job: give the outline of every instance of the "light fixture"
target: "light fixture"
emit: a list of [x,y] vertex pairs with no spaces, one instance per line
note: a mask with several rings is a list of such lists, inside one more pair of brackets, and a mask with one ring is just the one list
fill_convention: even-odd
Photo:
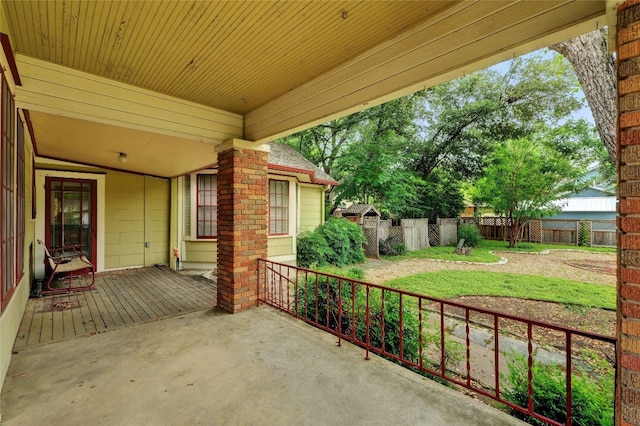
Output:
[[118,161],[123,164],[127,163],[128,159],[127,154],[128,153],[120,152],[118,156]]

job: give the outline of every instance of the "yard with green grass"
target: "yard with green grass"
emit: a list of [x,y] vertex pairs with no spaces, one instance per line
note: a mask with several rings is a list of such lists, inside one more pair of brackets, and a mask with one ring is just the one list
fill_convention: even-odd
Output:
[[470,256],[453,255],[454,247],[433,247],[399,256],[369,261],[363,265],[365,281],[439,298],[454,300],[488,309],[548,322],[553,322],[578,328],[613,335],[615,327],[616,285],[616,262],[615,249],[523,243],[516,249],[507,249],[507,242],[483,240],[479,248],[474,248]]
[[541,276],[485,271],[450,271],[426,272],[391,280],[384,283],[386,286],[445,299],[450,299],[462,296],[499,296],[544,301],[588,307],[593,307],[614,310],[616,305],[616,290],[614,286],[602,284],[592,284],[560,278],[553,278]]

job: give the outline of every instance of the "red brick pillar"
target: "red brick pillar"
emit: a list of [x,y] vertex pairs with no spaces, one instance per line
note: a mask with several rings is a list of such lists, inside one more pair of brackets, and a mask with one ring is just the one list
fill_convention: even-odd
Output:
[[256,305],[257,301],[257,259],[267,256],[267,210],[268,182],[267,171],[268,151],[256,150],[256,146],[242,140],[232,140],[224,143],[218,153],[218,238],[217,261],[217,306],[225,310],[234,313]]
[[618,304],[617,308],[618,370],[616,393],[616,424],[625,425],[629,424],[640,425],[640,1],[628,1],[619,5],[617,19],[618,85],[618,170],[619,174],[618,197],[618,227],[619,231],[618,246]]

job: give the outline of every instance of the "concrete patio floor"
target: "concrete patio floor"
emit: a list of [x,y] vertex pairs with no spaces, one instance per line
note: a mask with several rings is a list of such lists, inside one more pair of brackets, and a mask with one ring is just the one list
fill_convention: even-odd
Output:
[[64,424],[69,425],[193,425],[197,424],[252,425],[384,425],[520,425],[524,423],[471,398],[375,356],[364,361],[364,350],[346,343],[339,348],[334,337],[265,306],[234,315],[214,310],[199,312],[22,350],[13,357],[1,394],[1,420],[4,425]]

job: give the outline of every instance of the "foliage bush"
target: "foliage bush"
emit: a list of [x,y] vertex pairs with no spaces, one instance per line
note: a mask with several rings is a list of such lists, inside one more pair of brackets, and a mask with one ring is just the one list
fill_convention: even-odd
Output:
[[331,265],[340,267],[365,262],[365,257],[362,245],[366,240],[363,232],[358,225],[347,220],[335,218],[331,218],[312,232],[305,232],[298,237],[297,250],[297,265],[305,267]]
[[[611,366],[601,366],[595,370],[590,365],[589,370],[578,368],[572,376],[572,424],[583,426],[601,426],[614,425],[614,371]],[[564,369],[556,365],[545,365],[534,360],[532,367],[533,379],[532,383],[533,395],[533,405],[535,412],[564,424],[566,420],[566,382]],[[507,400],[524,407],[528,407],[528,374],[527,361],[524,356],[512,354],[512,359],[508,366],[509,372],[507,376],[508,386],[504,396]],[[514,410],[513,415],[535,425],[545,425],[545,423]],[[599,363],[606,364],[606,360]]]
[[482,237],[480,231],[476,225],[471,223],[464,223],[459,226],[458,231],[458,240],[464,239],[464,247],[478,247],[482,241]]
[[[366,314],[366,291],[363,285],[348,280],[340,281],[336,278],[327,278],[310,275],[299,281],[297,296],[297,313],[302,317],[345,335],[354,335],[359,342],[367,343]],[[395,356],[400,356],[400,320],[399,297],[396,292],[386,292],[383,303],[380,290],[371,290],[369,296],[369,343],[372,348],[382,349]],[[417,364],[419,357],[419,329],[417,311],[404,305],[402,316],[402,352],[405,358]],[[352,269],[345,275],[352,280],[362,279],[362,270]],[[352,306],[352,295],[356,298]]]
[[389,237],[389,239],[381,239],[379,242],[379,252],[381,255],[392,256],[400,256],[406,254],[406,248],[404,244],[398,244],[392,245],[392,241]]
[[359,225],[344,219],[335,218],[331,218],[323,225],[317,229],[325,238],[331,250],[327,256],[327,260],[329,264],[337,266],[343,266],[365,262],[365,255],[362,246],[366,241],[364,234]]
[[406,254],[406,246],[403,244],[397,244],[393,246],[394,249],[398,255],[402,255]]
[[590,225],[589,221],[578,221],[578,246],[588,247],[592,246],[591,245],[591,232]]
[[302,267],[321,266],[327,265],[327,261],[328,255],[331,250],[324,236],[320,233],[316,231],[313,232],[305,231],[298,236],[297,241],[297,264]]
[[[402,306],[402,335],[400,331],[400,300],[398,292],[386,291],[383,298],[381,289],[370,289],[368,298],[369,316],[369,332],[367,336],[367,293],[364,285],[351,281],[363,279],[363,270],[353,267],[345,275],[345,280],[320,275],[308,274],[298,281],[296,311],[301,317],[334,331],[338,331],[347,336],[353,336],[362,343],[369,342],[370,347],[382,350],[399,358],[401,349],[404,359],[417,364],[420,358],[420,327],[417,307],[405,301]],[[422,336],[423,350],[423,361],[437,371],[441,369],[440,352],[441,339],[439,327],[432,327],[427,320],[423,318]],[[445,343],[445,366],[450,367],[464,358],[464,346],[448,339]],[[335,272],[330,268],[322,268],[322,272],[330,274]]]

